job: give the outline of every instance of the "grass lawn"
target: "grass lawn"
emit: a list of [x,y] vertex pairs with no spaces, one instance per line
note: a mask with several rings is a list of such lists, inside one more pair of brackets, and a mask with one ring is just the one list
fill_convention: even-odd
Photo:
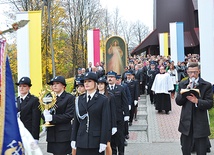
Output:
[[213,108],[209,110],[210,120],[210,124],[211,134],[210,138],[213,139],[214,139],[214,108]]

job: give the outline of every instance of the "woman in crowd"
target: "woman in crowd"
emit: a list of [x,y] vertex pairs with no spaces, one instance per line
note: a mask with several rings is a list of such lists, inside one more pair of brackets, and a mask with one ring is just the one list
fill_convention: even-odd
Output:
[[172,92],[171,93],[171,98],[174,99],[175,97],[176,84],[178,83],[178,77],[177,70],[175,68],[173,63],[171,63],[169,67],[168,73],[169,73],[171,79],[174,86],[174,88]]
[[106,149],[108,138],[109,119],[108,114],[108,98],[105,96],[97,92],[97,75],[92,72],[88,72],[90,73],[86,73],[83,79],[84,81],[84,86],[86,91],[87,92],[79,96],[78,100],[76,100],[75,105],[75,109],[76,115],[74,118],[73,128],[72,133],[72,140],[71,145],[73,149],[76,149],[76,155],[104,155],[104,152]]
[[107,143],[106,154],[107,155],[112,155],[112,151],[110,143],[111,137],[114,133],[116,133],[117,130],[116,125],[117,127],[116,118],[116,108],[114,95],[111,92],[107,91],[107,83],[105,78],[103,77],[102,77],[98,79],[98,89],[99,93],[104,95],[108,97],[109,105],[109,117],[110,115],[109,122],[109,131],[108,138],[109,138]]
[[56,107],[49,110],[44,110],[43,114],[46,122],[50,122],[53,126],[47,128],[47,152],[52,153],[55,155],[65,155],[71,153],[71,145],[70,147],[71,139],[72,126],[71,121],[74,116],[74,103],[75,97],[69,93],[68,94],[65,90],[66,84],[65,78],[62,76],[57,76],[52,80],[51,80],[49,84],[52,85],[52,90],[56,93],[57,97],[57,99],[54,107]]

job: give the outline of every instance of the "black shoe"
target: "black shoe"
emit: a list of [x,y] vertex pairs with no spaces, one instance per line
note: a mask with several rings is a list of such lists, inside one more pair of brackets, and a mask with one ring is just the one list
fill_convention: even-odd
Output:
[[129,126],[132,126],[132,122],[131,123],[130,121]]
[[126,134],[125,139],[129,139],[130,138],[128,134],[127,136]]
[[165,111],[165,114],[169,114],[169,111]]
[[158,110],[158,113],[161,113],[162,111],[163,110]]
[[124,146],[128,146],[128,143],[125,139],[124,144]]

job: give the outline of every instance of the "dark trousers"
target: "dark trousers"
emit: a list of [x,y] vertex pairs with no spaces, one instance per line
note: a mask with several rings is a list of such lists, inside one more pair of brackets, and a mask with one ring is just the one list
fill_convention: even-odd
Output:
[[117,147],[118,149],[119,155],[124,155],[124,148],[125,150],[124,145],[125,138],[124,133],[124,121],[117,121],[117,131],[111,138],[111,143],[112,153],[113,155],[117,155]]
[[[191,155],[191,150],[192,146],[191,148],[193,141],[193,134],[192,132],[187,136],[183,134],[181,134],[181,138],[180,138],[182,150],[183,155]],[[200,138],[194,138],[195,148],[196,154],[199,155],[206,155],[207,145],[207,137],[204,137]]]
[[124,124],[124,133],[125,137],[127,135],[129,135],[129,128],[128,121],[125,121]]
[[145,94],[145,88],[146,82],[144,81],[143,80],[141,86],[142,90],[142,94]]
[[150,95],[150,98],[151,104],[154,104],[154,92],[152,90],[149,95]]
[[131,106],[131,110],[128,112],[130,112],[130,116],[129,121],[130,122],[132,123],[133,121],[135,109],[134,102]]

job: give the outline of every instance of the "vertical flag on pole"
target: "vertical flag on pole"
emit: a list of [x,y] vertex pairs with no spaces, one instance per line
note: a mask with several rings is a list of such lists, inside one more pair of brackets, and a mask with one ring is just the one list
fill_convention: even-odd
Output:
[[174,62],[176,65],[179,60],[181,62],[184,61],[185,56],[184,53],[184,33],[183,22],[173,22],[175,23],[170,23],[170,47],[171,57],[173,61],[174,59]]
[[202,0],[198,0],[198,10],[199,22],[199,26],[200,46],[200,53],[201,73],[201,77],[206,78],[206,80],[214,84],[214,79],[213,77],[214,73],[214,69],[212,69],[210,68],[214,66],[214,23],[214,1],[212,0],[206,0],[206,2]]
[[95,29],[93,30],[88,30],[87,33],[87,48],[88,62],[92,62],[92,65],[96,65],[97,62],[101,63],[100,62],[100,31],[99,29]]
[[33,84],[33,86],[31,89],[31,93],[35,95],[38,95],[42,88],[42,75],[41,44],[41,11],[31,11],[27,12],[21,12],[17,13],[17,20],[30,20],[30,22],[24,27],[18,31],[17,32],[17,54],[18,80],[17,78],[18,81],[21,77],[26,76],[30,77]]
[[160,55],[164,56],[168,56],[168,33],[159,33],[159,43],[160,49],[159,47],[160,51]]
[[12,78],[12,74],[10,68],[9,62],[6,52],[5,54],[5,49],[6,41],[4,40],[0,40],[1,61],[1,98],[0,113],[1,117],[0,122],[0,147],[1,152],[0,154],[4,155],[11,154],[22,155],[23,153],[23,146],[17,121],[17,111],[15,105],[15,97],[14,86]]

